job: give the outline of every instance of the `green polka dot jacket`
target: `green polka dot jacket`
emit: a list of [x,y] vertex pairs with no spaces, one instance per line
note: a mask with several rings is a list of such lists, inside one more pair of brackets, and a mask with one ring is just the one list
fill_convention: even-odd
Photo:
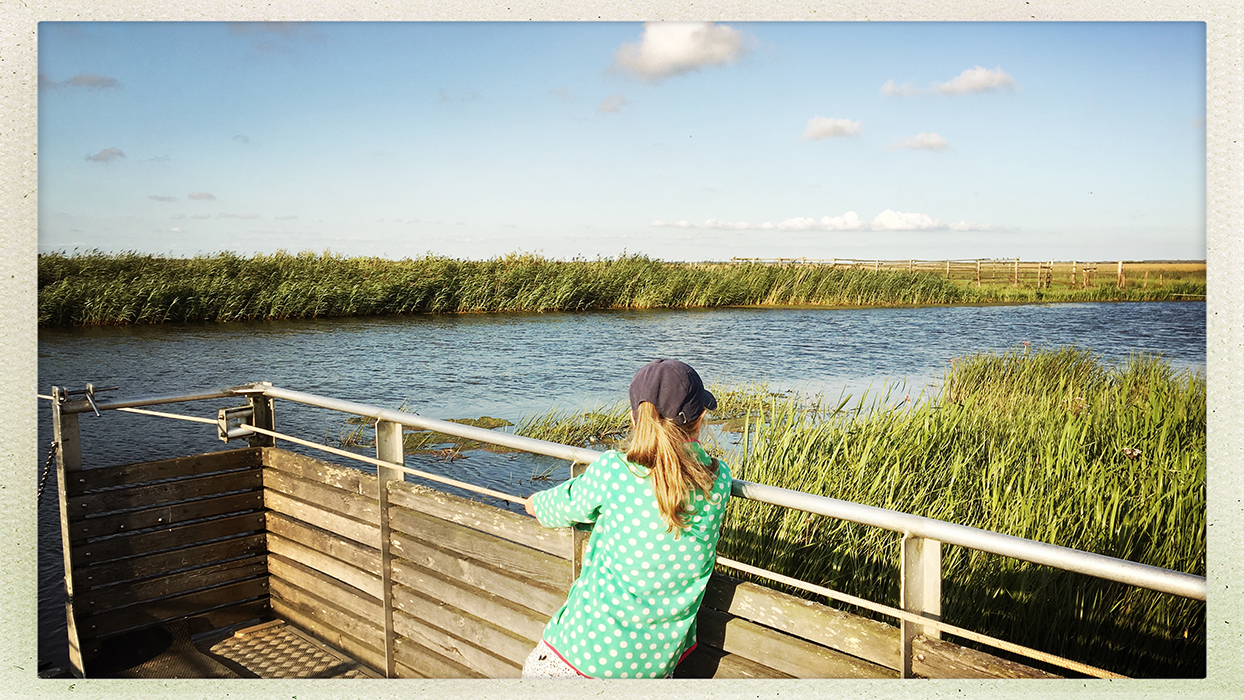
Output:
[[[552,616],[544,631],[544,639],[558,654],[584,676],[602,678],[656,678],[668,676],[680,660],[695,647],[697,613],[714,566],[721,521],[733,481],[728,467],[719,460],[716,480],[708,497],[696,489],[690,506],[694,512],[685,516],[689,526],[675,537],[661,517],[645,467],[627,462],[624,453],[610,450],[597,459],[581,475],[534,496],[533,505],[539,522],[546,527],[565,527],[575,523],[595,523],[579,578],[572,584],[566,603]],[[711,462],[698,443],[688,443],[704,464]]]

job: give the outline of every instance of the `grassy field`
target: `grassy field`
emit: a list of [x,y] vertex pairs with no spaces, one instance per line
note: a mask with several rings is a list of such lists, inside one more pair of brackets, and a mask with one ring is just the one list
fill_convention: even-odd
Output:
[[750,263],[669,263],[640,256],[562,261],[526,254],[476,261],[430,256],[400,261],[310,253],[243,256],[227,253],[184,259],[132,253],[112,254],[93,252],[82,254],[42,254],[38,260],[38,322],[45,327],[174,322],[217,322],[398,314],[675,308],[738,306],[904,306],[1051,301],[1124,301],[1204,299],[1204,271],[1184,279],[1158,272],[1160,281],[1117,288],[1112,279],[1090,288],[1019,286],[989,283],[975,284],[933,273]]
[[[883,396],[842,404],[768,392],[766,387],[715,388],[730,426],[746,415],[740,442],[726,457],[736,477],[920,515],[1200,575],[1205,575],[1206,531],[1205,489],[1206,439],[1205,376],[1175,371],[1166,361],[1138,356],[1117,366],[1105,366],[1085,350],[1065,349],[964,357],[951,366],[940,396],[909,403]],[[947,622],[1125,674],[1144,677],[1198,676],[1205,671],[1205,604],[955,547],[943,551],[943,614]],[[899,534],[735,499],[729,507],[720,548],[721,555],[897,607]],[[618,418],[606,407],[572,420],[529,420],[519,429],[527,434],[586,444],[587,436],[600,440],[618,431]]]

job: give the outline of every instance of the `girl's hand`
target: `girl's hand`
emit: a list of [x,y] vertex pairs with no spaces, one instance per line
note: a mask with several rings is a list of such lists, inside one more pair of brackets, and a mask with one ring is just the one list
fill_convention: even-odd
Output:
[[531,517],[536,517],[533,502],[534,494],[528,497],[524,500],[524,504],[525,510]]

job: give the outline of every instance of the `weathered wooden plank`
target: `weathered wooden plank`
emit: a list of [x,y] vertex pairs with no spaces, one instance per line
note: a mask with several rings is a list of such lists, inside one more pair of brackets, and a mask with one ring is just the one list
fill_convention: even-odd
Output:
[[918,635],[913,641],[913,673],[929,678],[980,679],[1005,678],[1060,678],[1060,676],[949,642]]
[[353,540],[364,545],[378,547],[380,542],[380,532],[378,523],[365,523],[322,508],[316,504],[296,499],[278,491],[264,489],[264,504],[269,509]]
[[791,678],[791,676],[775,669],[737,655],[727,653],[702,643],[675,668],[673,678],[703,678],[726,679],[755,678]]
[[155,624],[168,620],[194,615],[215,608],[238,603],[266,596],[268,592],[268,580],[265,575],[208,589],[108,611],[99,614],[79,617],[79,632],[85,637],[98,637]]
[[[394,555],[422,567],[483,590],[493,592],[513,602],[547,615],[553,614],[565,600],[570,585],[558,590],[528,580],[513,574],[429,545],[400,533],[394,533],[393,546]],[[395,569],[400,568],[400,562],[395,559]]]
[[511,572],[552,588],[568,587],[571,581],[572,566],[570,561],[470,528],[401,507],[390,507],[390,526],[392,530],[502,570]]
[[221,564],[217,564],[134,583],[87,590],[76,597],[75,603],[81,614],[98,614],[112,609],[200,589],[218,586],[267,574],[266,556],[260,555]]
[[274,552],[269,554],[269,571],[271,576],[333,603],[347,612],[365,619],[379,620],[383,613],[381,600],[363,590],[285,557],[278,553]]
[[515,663],[502,658],[401,611],[394,611],[394,629],[400,635],[450,660],[460,664],[488,678],[518,678],[521,674],[521,662]]
[[561,558],[570,559],[572,554],[572,534],[570,528],[549,529],[543,527],[533,518],[419,485],[405,482],[394,482],[390,488],[390,503],[485,532],[510,541],[519,543]]
[[259,510],[263,508],[263,491],[256,490],[249,492],[180,503],[175,505],[163,505],[139,511],[131,511],[84,519],[73,524],[70,529],[71,541],[77,544],[91,538],[127,533],[148,528],[161,527],[165,528],[189,521],[208,517]]
[[360,570],[379,577],[381,573],[379,551],[375,546],[364,545],[322,529],[302,522],[280,513],[269,511],[267,515],[267,529],[269,534],[281,537],[342,561]]
[[268,549],[270,554],[283,556],[289,560],[315,570],[330,578],[343,582],[377,599],[381,597],[382,585],[380,577],[361,570],[347,563],[325,554],[313,548],[302,545],[269,533],[268,540]]
[[536,642],[509,630],[493,621],[484,619],[461,610],[437,598],[431,598],[403,586],[394,586],[393,593],[395,608],[409,614],[427,625],[444,631],[455,637],[520,666]]
[[[398,637],[395,643],[395,657],[398,661],[398,669],[409,669],[418,676],[431,679],[479,679],[487,676],[449,659],[408,639]],[[404,674],[400,673],[401,677],[408,677]]]
[[262,469],[246,470],[191,478],[111,490],[99,491],[68,499],[67,510],[72,522],[77,522],[90,515],[170,504],[176,502],[232,492],[258,489],[262,484]]
[[153,530],[85,543],[73,548],[74,560],[84,565],[106,562],[128,556],[168,549],[183,547],[210,540],[264,531],[264,513],[250,513],[204,521],[163,530]]
[[75,473],[66,483],[67,495],[78,496],[92,490],[165,479],[180,478],[245,468],[257,468],[262,466],[262,457],[259,450],[251,448],[243,448],[147,462],[83,470]]
[[271,599],[272,613],[285,620],[324,643],[339,650],[373,670],[385,668],[384,653],[376,647],[345,634],[321,618],[315,605],[289,602],[274,594]]
[[529,640],[533,645],[541,639],[544,628],[550,616],[515,603],[499,595],[463,584],[453,579],[402,560],[395,560],[393,579],[418,594],[448,604],[465,612],[490,621]]
[[899,628],[854,615],[761,586],[714,573],[706,590],[703,605],[816,643],[896,670],[900,668],[901,657]]
[[899,676],[896,671],[812,643],[714,610],[702,607],[697,618],[697,635],[699,642],[758,662],[799,678],[893,678]]
[[[207,629],[219,629],[258,620],[268,615],[270,611],[267,598],[263,598],[203,612],[192,616],[193,623]],[[108,645],[117,643],[115,634],[107,637],[86,640],[82,646],[83,654],[89,659],[96,656]]]
[[379,523],[379,501],[333,486],[323,484],[270,468],[263,471],[263,482],[266,489],[280,492],[302,501],[315,504],[319,507],[366,523]]
[[222,541],[106,563],[94,566],[74,568],[73,575],[75,588],[79,593],[86,589],[121,582],[168,574],[192,567],[199,567],[213,563],[266,553],[265,535],[261,533]]
[[[383,649],[383,628],[372,618],[364,618],[354,614],[338,606],[336,602],[313,594],[274,576],[271,580],[272,595],[291,605],[298,606],[320,621],[325,628],[335,630],[338,634],[348,636],[377,650]],[[334,646],[338,646],[330,637],[323,638]]]
[[268,447],[263,449],[263,463],[266,467],[350,492],[378,501],[378,481],[376,475],[367,473],[357,469],[345,467],[280,449]]

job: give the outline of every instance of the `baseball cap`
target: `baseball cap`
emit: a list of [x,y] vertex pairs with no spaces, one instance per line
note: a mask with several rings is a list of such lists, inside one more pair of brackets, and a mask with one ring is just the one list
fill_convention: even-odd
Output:
[[636,412],[639,404],[646,401],[652,403],[662,417],[673,420],[679,426],[696,420],[705,409],[711,410],[717,408],[717,400],[704,386],[702,380],[693,368],[678,360],[658,359],[641,367],[634,376],[629,391],[632,414]]

